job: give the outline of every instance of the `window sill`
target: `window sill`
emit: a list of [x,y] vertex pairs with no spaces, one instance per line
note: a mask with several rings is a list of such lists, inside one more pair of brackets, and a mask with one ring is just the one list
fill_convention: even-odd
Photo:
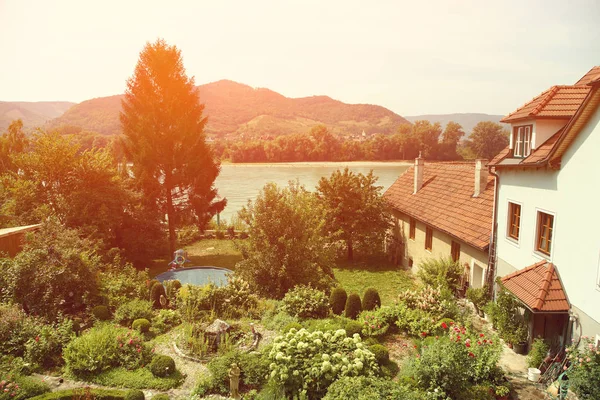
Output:
[[426,252],[430,254],[432,253],[432,249],[425,249]]
[[520,248],[520,245],[518,240],[513,238],[509,236],[505,236],[505,240],[509,243],[517,248]]
[[534,250],[533,253],[534,256],[540,260],[542,260],[544,259],[548,261],[552,261],[551,253],[550,255],[544,253],[537,250]]

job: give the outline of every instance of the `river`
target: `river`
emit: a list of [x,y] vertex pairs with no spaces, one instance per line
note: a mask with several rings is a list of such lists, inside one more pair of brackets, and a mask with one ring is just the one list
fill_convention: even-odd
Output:
[[385,192],[398,177],[398,176],[410,167],[412,163],[402,162],[303,162],[301,163],[236,164],[222,164],[220,174],[214,183],[220,196],[228,199],[228,205],[220,216],[230,222],[232,217],[250,200],[254,200],[266,183],[273,182],[281,186],[287,185],[289,181],[298,179],[308,190],[314,191],[321,177],[329,177],[335,170],[347,167],[353,172],[367,174],[371,169],[379,178],[377,182]]

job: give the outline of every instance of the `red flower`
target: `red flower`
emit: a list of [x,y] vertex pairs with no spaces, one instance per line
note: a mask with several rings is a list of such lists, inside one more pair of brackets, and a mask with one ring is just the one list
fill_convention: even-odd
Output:
[[36,342],[39,342],[39,336],[36,336],[35,339]]
[[469,357],[473,358],[476,356],[471,352],[469,352],[468,356],[469,354]]
[[421,336],[424,337],[428,336],[427,335],[427,333],[425,332],[421,332]]
[[482,345],[482,342],[480,341],[476,342],[479,344],[477,345]]
[[481,332],[479,336],[481,337],[484,337],[484,334],[482,333]]
[[465,344],[468,349],[471,345],[470,342],[466,342]]
[[451,326],[455,323],[452,321],[449,322],[450,326]]
[[442,322],[441,326],[443,329],[447,329],[448,327],[448,325],[444,322]]

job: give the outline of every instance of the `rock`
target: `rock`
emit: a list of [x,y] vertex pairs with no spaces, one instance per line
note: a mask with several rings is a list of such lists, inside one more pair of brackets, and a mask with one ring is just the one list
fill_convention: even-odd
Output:
[[213,335],[217,335],[220,334],[225,333],[232,327],[224,321],[220,320],[221,319],[217,319],[212,323],[205,329],[205,333]]

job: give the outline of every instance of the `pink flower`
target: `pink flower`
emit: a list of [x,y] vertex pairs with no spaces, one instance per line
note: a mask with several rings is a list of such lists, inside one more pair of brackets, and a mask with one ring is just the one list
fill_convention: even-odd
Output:
[[129,345],[133,344],[133,340],[131,338],[129,341]]

